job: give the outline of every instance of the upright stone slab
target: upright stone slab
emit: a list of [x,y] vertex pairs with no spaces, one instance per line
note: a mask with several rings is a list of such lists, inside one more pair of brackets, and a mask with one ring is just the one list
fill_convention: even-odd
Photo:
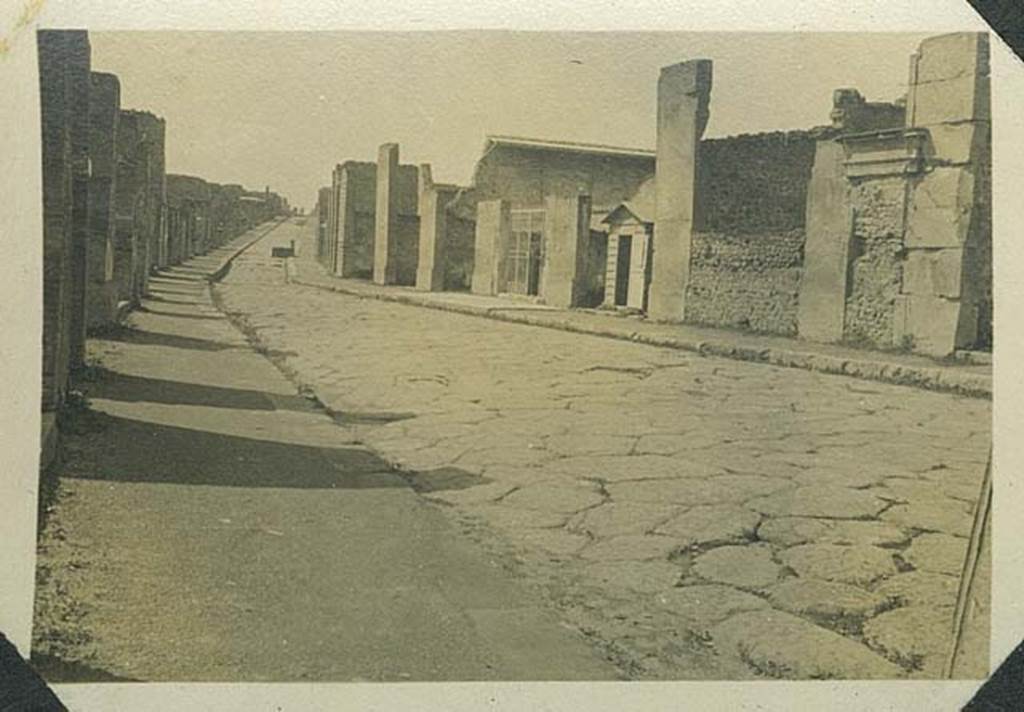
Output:
[[798,307],[798,333],[801,338],[823,342],[837,342],[843,338],[843,334],[852,222],[844,164],[845,152],[841,144],[830,139],[817,142],[813,169],[807,195],[806,238],[804,249],[804,267],[801,279]]
[[681,320],[684,314],[685,298],[690,269],[690,258],[695,206],[695,176],[699,143],[707,122],[712,81],[712,64],[710,60],[693,60],[662,68],[658,83],[656,181],[656,203],[652,277],[649,294],[649,316],[659,320]]
[[378,284],[394,284],[397,280],[396,240],[397,212],[398,207],[397,182],[399,162],[399,145],[392,143],[386,143],[379,147],[377,164],[375,230],[373,281]]
[[478,294],[497,294],[503,286],[500,277],[503,271],[504,255],[510,233],[510,206],[507,200],[490,200],[477,202],[475,231],[474,262],[471,284],[471,292]]
[[448,231],[447,206],[455,196],[457,189],[452,186],[440,186],[433,183],[430,164],[422,164],[419,169],[419,240],[418,247],[419,253],[416,277],[416,288],[425,291],[441,291],[446,288],[445,278],[448,261],[449,236]]
[[547,304],[558,307],[568,308],[580,305],[584,280],[590,231],[589,226],[590,222],[591,202],[589,196],[579,195],[568,196],[549,195],[545,197],[544,260],[540,293]]
[[94,328],[110,324],[116,315],[117,297],[114,276],[114,232],[116,220],[115,201],[117,161],[116,139],[120,107],[120,86],[116,75],[92,72],[91,77],[90,112],[90,156],[92,172],[89,187],[89,210],[90,232],[87,271],[88,328]]
[[906,251],[901,292],[897,299],[893,339],[899,344],[909,344],[918,352],[944,357],[959,348],[973,347],[991,331],[991,301],[992,297],[990,95],[988,34],[982,33],[954,33],[925,39],[911,61],[907,114],[907,128],[927,131],[927,172],[910,184],[904,240]]

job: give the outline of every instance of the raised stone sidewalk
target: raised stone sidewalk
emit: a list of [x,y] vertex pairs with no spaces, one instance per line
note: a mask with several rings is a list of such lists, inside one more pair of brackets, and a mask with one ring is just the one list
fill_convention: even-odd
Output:
[[976,355],[968,355],[963,359],[943,361],[899,352],[882,352],[837,345],[813,343],[795,339],[699,326],[650,322],[641,317],[602,310],[558,309],[523,299],[450,292],[423,292],[410,287],[382,286],[366,280],[340,278],[330,274],[312,257],[314,247],[311,240],[304,240],[288,269],[290,280],[296,283],[353,295],[500,320],[630,341],[713,356],[815,371],[990,399],[992,391],[992,365]]

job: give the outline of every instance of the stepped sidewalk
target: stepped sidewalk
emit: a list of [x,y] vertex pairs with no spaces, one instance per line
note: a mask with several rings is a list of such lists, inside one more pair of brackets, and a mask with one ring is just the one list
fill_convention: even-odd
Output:
[[366,280],[341,278],[330,274],[314,259],[315,245],[310,236],[297,246],[297,255],[288,261],[289,278],[292,282],[359,296],[500,320],[630,341],[713,356],[849,376],[857,378],[986,398],[992,395],[992,367],[976,357],[941,360],[911,354],[870,350],[830,344],[820,344],[789,338],[698,326],[649,322],[641,318],[607,311],[555,308],[512,297],[485,296],[466,293],[421,291],[411,287],[381,286]]

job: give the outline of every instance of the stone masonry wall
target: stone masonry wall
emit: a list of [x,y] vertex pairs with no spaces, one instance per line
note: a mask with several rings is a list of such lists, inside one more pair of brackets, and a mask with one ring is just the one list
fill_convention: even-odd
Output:
[[905,207],[905,182],[900,176],[856,181],[851,187],[851,203],[853,207],[853,230],[844,326],[844,340],[882,346],[893,344],[893,320],[895,300],[900,291],[902,280],[903,223]]
[[[796,334],[798,293],[802,266],[807,188],[814,159],[815,135],[812,131],[766,133],[702,141],[697,166],[696,205],[690,276],[685,304],[685,319],[690,322],[788,335]],[[657,229],[653,245],[657,256]]]

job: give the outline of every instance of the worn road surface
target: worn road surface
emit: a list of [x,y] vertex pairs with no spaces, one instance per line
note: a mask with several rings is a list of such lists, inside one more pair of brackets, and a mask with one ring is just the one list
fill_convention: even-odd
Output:
[[[294,378],[316,392],[353,437],[408,474],[459,528],[498,535],[523,580],[540,584],[563,619],[589,635],[632,678],[872,678],[940,676],[949,650],[956,592],[991,436],[989,401],[794,369],[753,364],[368,299],[289,282],[289,274],[316,275],[311,226],[298,220],[277,230],[240,258],[215,291],[221,304]],[[986,634],[965,660],[964,675],[984,675],[987,665]],[[269,257],[271,246],[296,240],[301,255],[290,263]]]
[[[36,659],[51,680],[100,679],[253,681],[340,680],[616,679],[620,674],[582,634],[561,623],[534,589],[516,577],[482,532],[463,531],[373,452],[354,442],[353,430],[298,393],[295,387],[213,306],[206,277],[217,261],[201,257],[152,280],[152,294],[127,328],[89,343],[95,366],[85,389],[92,408],[74,418],[61,474],[62,490],[42,543],[35,646]],[[375,411],[345,413],[350,422],[387,423],[403,416]]]

